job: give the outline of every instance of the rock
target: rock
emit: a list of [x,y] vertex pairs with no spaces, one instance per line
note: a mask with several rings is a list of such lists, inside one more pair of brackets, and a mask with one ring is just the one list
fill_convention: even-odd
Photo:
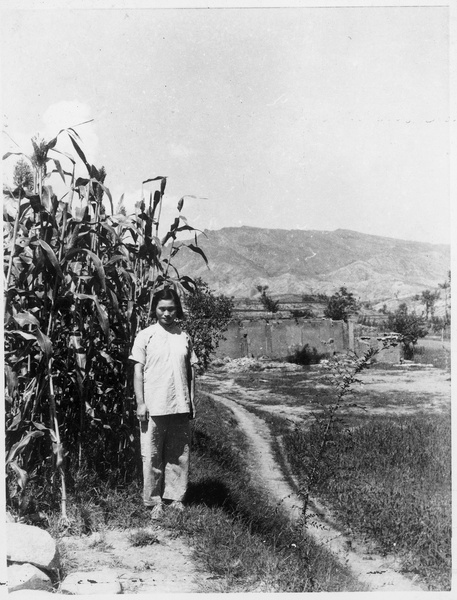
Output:
[[24,563],[26,564],[15,564],[9,565],[7,569],[8,587],[8,591],[11,592],[19,590],[39,590],[52,591],[53,588],[51,580],[45,573],[32,564]]
[[59,591],[64,594],[92,595],[93,594],[122,594],[122,587],[118,580],[116,572],[108,569],[90,572],[75,572],[68,575],[62,583]]
[[56,543],[47,531],[34,526],[27,525],[19,523],[5,523],[7,558],[10,562],[23,563],[29,563],[41,568],[48,570],[53,570],[59,568],[60,564],[59,555]]
[[[23,589],[21,590],[13,591],[8,594],[8,600],[31,600],[31,595],[30,590]],[[33,595],[33,600],[36,598],[55,598],[55,596],[59,596],[62,594],[57,594],[49,591],[39,590],[34,590]]]
[[[30,590],[25,589],[19,590],[8,593],[8,600],[30,600],[31,596]],[[53,598],[60,595],[49,591],[39,590],[34,590],[33,595],[33,600],[36,598]]]

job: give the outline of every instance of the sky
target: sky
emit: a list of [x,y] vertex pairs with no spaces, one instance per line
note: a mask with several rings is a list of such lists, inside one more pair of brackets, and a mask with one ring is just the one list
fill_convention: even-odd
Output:
[[[30,152],[30,138],[37,133],[49,140],[61,129],[92,119],[77,129],[89,162],[107,169],[107,182],[116,206],[123,193],[127,213],[142,196],[142,181],[157,176],[167,176],[164,217],[172,220],[179,197],[188,195],[182,213],[198,230],[245,226],[332,231],[340,227],[370,234],[435,243],[450,243],[450,128],[456,117],[450,113],[449,85],[449,9],[432,2],[430,6],[372,6],[365,2],[349,8],[336,3],[290,6],[275,1],[276,9],[259,4],[250,8],[195,7],[164,8],[153,2],[67,2],[67,9],[54,9],[55,1],[22,3],[4,2],[1,9],[2,153],[12,150]],[[11,157],[4,164],[4,181],[15,162]],[[71,150],[62,134],[60,148]]]

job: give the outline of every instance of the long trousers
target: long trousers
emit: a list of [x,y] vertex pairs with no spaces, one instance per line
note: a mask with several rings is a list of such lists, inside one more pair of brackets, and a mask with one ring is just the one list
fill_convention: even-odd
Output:
[[187,488],[189,468],[190,446],[190,426],[188,413],[159,416],[150,416],[148,420],[140,423],[140,434],[141,452],[143,464],[143,501],[145,506],[153,506],[161,502],[161,500],[182,501]]

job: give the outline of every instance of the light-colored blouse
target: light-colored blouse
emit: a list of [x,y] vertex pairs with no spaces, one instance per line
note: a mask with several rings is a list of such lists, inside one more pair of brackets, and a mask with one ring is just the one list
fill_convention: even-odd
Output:
[[192,348],[190,337],[177,326],[170,332],[164,329],[160,324],[156,323],[139,332],[135,339],[129,359],[144,366],[143,377],[144,401],[151,416],[157,416],[181,413],[190,413],[191,417],[195,417],[195,407],[191,398],[189,388],[191,366],[197,364],[198,360]]

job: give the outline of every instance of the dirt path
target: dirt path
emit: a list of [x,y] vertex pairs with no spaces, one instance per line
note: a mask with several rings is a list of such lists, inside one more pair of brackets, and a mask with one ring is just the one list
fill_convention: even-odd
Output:
[[[309,533],[320,543],[325,545],[338,559],[343,564],[347,565],[360,581],[368,585],[372,591],[422,591],[426,589],[417,582],[407,578],[399,572],[400,566],[399,561],[393,556],[382,556],[372,553],[371,549],[352,537],[342,534],[328,509],[315,500],[311,508],[316,515],[308,528]],[[301,516],[301,501],[285,479],[273,456],[271,435],[265,422],[232,400],[219,394],[205,392],[212,399],[223,404],[232,410],[240,425],[245,432],[251,444],[252,470],[252,477],[259,487],[264,489],[275,501],[281,504],[293,520],[298,520]]]

